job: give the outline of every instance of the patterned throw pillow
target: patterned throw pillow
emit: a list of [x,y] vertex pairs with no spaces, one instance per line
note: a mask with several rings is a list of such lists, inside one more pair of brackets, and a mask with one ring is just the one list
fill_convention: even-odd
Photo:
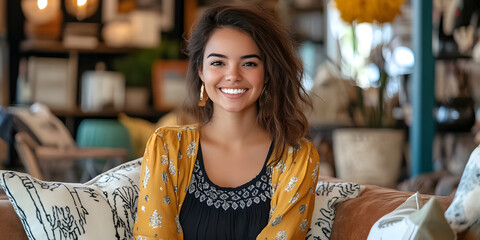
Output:
[[133,239],[132,230],[136,215],[139,188],[138,184],[141,164],[141,159],[137,159],[121,165],[97,176],[85,184],[40,181],[27,174],[11,171],[0,171],[0,183],[6,193],[21,221],[29,239]]
[[315,205],[309,230],[306,237],[307,240],[326,240],[330,239],[333,223],[334,222],[336,206],[341,203],[346,201],[346,200],[358,197],[363,190],[365,188],[356,183],[347,182],[339,183],[335,183],[324,181],[318,181],[316,189]]

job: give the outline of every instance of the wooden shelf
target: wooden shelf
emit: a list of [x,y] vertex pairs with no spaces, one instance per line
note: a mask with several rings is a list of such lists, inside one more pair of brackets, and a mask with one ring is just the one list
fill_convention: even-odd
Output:
[[124,113],[130,116],[149,118],[160,117],[166,113],[151,108],[135,110],[121,110],[109,109],[100,111],[90,112],[85,112],[78,108],[77,109],[67,110],[52,110],[52,113],[60,117],[117,117],[119,113]]
[[92,49],[84,48],[68,48],[64,47],[61,41],[49,40],[26,40],[21,42],[20,46],[20,50],[23,52],[51,53],[65,53],[76,52],[86,54],[124,54],[134,52],[140,50],[136,48],[120,48],[110,47],[100,42],[97,47]]

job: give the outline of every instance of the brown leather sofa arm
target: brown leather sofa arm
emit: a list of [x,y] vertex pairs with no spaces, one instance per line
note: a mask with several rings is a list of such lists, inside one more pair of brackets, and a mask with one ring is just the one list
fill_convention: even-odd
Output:
[[0,200],[0,229],[1,239],[18,240],[29,240],[25,232],[22,224],[12,205],[8,199],[4,198]]

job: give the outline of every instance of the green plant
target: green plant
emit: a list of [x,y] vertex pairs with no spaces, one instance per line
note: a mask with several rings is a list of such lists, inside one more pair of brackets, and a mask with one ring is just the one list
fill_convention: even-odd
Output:
[[181,43],[177,40],[163,39],[161,43],[157,48],[143,49],[128,55],[127,56],[115,59],[113,63],[114,70],[122,73],[125,77],[125,83],[127,87],[143,87],[150,88],[152,80],[152,65],[156,60],[163,59],[180,59],[180,47]]

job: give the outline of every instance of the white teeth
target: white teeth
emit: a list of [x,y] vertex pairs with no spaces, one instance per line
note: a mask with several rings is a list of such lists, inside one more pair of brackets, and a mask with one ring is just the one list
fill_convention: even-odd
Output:
[[245,89],[229,89],[221,88],[221,91],[228,94],[241,94],[245,92],[247,90]]

